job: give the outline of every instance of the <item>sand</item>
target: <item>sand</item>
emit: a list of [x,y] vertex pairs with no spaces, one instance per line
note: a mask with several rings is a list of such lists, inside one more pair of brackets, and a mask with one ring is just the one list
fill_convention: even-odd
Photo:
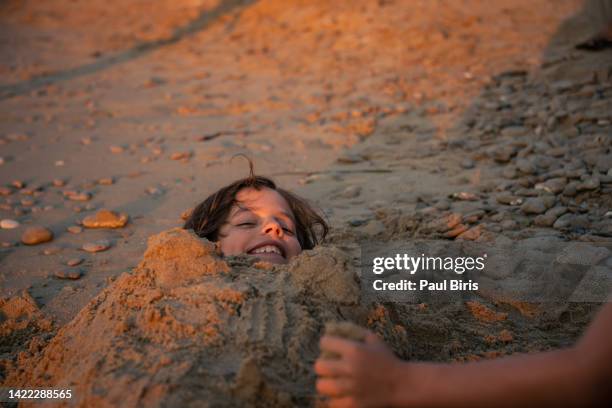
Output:
[[[470,300],[436,304],[365,303],[359,291],[359,243],[399,240],[475,241],[500,245],[525,242],[527,251],[539,243],[571,241],[609,245],[612,238],[610,151],[612,96],[611,54],[578,52],[572,46],[593,33],[578,0],[479,1],[452,3],[402,1],[314,2],[257,1],[161,1],[154,10],[144,1],[6,1],[0,9],[0,73],[0,217],[9,228],[0,229],[0,385],[74,388],[76,406],[225,405],[316,405],[312,367],[326,323],[352,324],[375,331],[403,360],[470,361],[573,345],[599,303],[534,304],[481,291]],[[244,257],[220,258],[215,246],[179,229],[182,215],[214,190],[246,174],[246,163],[229,158],[243,152],[255,161],[255,170],[314,202],[327,216],[333,229],[325,245],[302,254],[286,266],[272,266]],[[31,246],[20,243],[24,230],[41,226],[51,231],[53,240]]]
[[[569,325],[559,318],[540,315],[524,318],[520,309],[496,304],[486,306],[476,301],[429,308],[424,304],[367,304],[361,301],[357,271],[346,252],[334,247],[320,247],[303,253],[286,265],[270,265],[245,256],[220,258],[215,245],[187,230],[173,229],[151,237],[142,261],[134,271],[122,275],[87,304],[73,320],[58,330],[52,338],[44,335],[52,329],[29,297],[15,298],[0,305],[7,320],[2,326],[4,336],[21,332],[27,328],[36,333],[26,351],[20,353],[17,364],[4,366],[4,386],[70,388],[74,396],[69,406],[219,406],[254,405],[279,406],[312,405],[317,401],[312,364],[319,354],[318,341],[322,332],[363,342],[364,326],[378,333],[402,358],[466,361],[546,348],[554,342],[574,335],[577,324],[584,324],[592,308],[570,306],[575,316]],[[64,406],[69,403],[56,401],[49,406]],[[541,327],[548,320],[552,327]],[[506,311],[497,313],[489,307]]]

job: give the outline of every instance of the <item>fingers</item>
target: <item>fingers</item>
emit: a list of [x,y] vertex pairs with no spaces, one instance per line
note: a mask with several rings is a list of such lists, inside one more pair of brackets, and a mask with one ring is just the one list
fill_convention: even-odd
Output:
[[328,377],[325,377],[317,379],[316,384],[316,389],[319,394],[332,398],[341,397],[347,395],[352,392],[351,384],[352,384],[351,380],[343,377],[333,378]]
[[359,344],[352,341],[343,339],[338,337],[334,337],[325,335],[320,339],[320,345],[321,351],[325,351],[334,353],[338,354],[343,357],[347,355],[356,351],[359,346]]
[[315,362],[314,369],[316,374],[323,377],[330,377],[345,376],[350,375],[350,370],[345,361],[339,360],[319,359]]

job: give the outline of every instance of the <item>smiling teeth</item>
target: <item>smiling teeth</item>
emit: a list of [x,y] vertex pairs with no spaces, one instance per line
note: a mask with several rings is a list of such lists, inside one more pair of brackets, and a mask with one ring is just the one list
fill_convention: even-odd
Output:
[[282,255],[281,251],[276,246],[270,245],[265,245],[267,246],[260,247],[252,251],[252,253],[275,253],[281,255]]

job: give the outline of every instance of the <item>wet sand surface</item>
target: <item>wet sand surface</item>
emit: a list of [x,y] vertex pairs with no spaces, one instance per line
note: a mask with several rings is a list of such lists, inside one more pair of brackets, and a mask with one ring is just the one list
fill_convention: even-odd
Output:
[[[611,54],[576,51],[572,45],[593,33],[588,21],[580,15],[580,1],[469,1],[457,2],[403,1],[351,2],[350,6],[327,2],[227,1],[144,2],[5,1],[0,8],[0,73],[0,240],[3,380],[13,384],[36,378],[39,385],[73,381],[96,364],[93,358],[69,373],[60,349],[65,339],[77,336],[72,346],[99,357],[110,344],[136,353],[140,362],[159,355],[168,344],[149,332],[155,351],[128,341],[129,330],[113,332],[108,344],[80,341],[91,328],[103,331],[130,319],[129,305],[104,301],[122,297],[127,287],[148,294],[157,281],[138,281],[157,267],[138,267],[150,236],[182,225],[181,215],[216,189],[247,174],[247,164],[234,154],[245,153],[254,160],[256,173],[273,177],[280,185],[309,199],[324,211],[333,227],[327,250],[351,253],[358,241],[404,239],[474,240],[482,242],[536,238],[553,242],[568,240],[609,244],[612,237]],[[312,402],[312,374],[305,371],[316,354],[316,338],[323,328],[321,319],[348,319],[379,331],[401,356],[441,360],[467,360],[571,344],[587,322],[595,305],[575,305],[546,309],[482,296],[481,302],[438,309],[425,306],[372,305],[343,314],[324,314],[332,299],[324,298],[314,307],[276,282],[273,292],[288,303],[285,317],[271,316],[268,324],[289,323],[270,332],[297,339],[293,343],[302,359],[289,377],[303,385],[300,391],[263,375],[248,395],[235,395],[242,358],[267,361],[259,350],[266,339],[229,345],[246,353],[226,365],[228,383],[211,382],[207,396],[255,399],[262,392],[278,405]],[[224,367],[223,347],[186,335],[188,345],[216,356],[214,367]],[[187,300],[198,294],[187,289],[178,302],[188,321],[198,306]],[[185,372],[178,369],[186,354],[169,363],[169,384],[180,384]],[[114,399],[93,400],[90,382],[82,381],[83,403],[113,403]],[[234,288],[240,301],[255,305],[259,300],[243,287]],[[273,357],[265,368],[276,375],[288,368]],[[159,389],[159,396],[189,401],[189,386],[183,395]],[[302,318],[315,321],[302,339],[296,332]],[[249,285],[266,287],[278,276],[265,274]],[[289,342],[270,345],[273,356],[286,354]],[[89,322],[100,308],[111,311],[107,321]],[[53,358],[64,360],[49,378],[37,376],[55,364]],[[405,331],[423,343],[440,342],[430,348],[407,341]],[[318,290],[300,281],[296,285],[308,294]],[[232,310],[222,309],[220,320],[228,324]],[[130,356],[120,354],[117,365],[99,370],[119,368]],[[197,330],[211,326],[211,321],[195,322]],[[217,300],[206,297],[207,307],[217,309]],[[233,336],[223,324],[220,338]],[[122,389],[108,378],[108,389]],[[150,377],[143,390],[158,383]],[[210,283],[222,288],[228,283],[222,280]],[[230,276],[241,266],[229,264]]]

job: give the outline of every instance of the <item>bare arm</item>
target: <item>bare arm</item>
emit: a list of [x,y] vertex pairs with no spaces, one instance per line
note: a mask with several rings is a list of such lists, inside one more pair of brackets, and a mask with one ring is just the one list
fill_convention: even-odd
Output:
[[321,378],[317,384],[318,391],[332,398],[332,406],[373,406],[390,405],[412,407],[479,407],[502,406],[592,406],[609,401],[612,384],[612,304],[606,304],[599,313],[577,345],[569,349],[511,357],[474,363],[458,364],[412,363],[398,360],[379,342],[371,338],[365,346],[335,338],[323,338],[320,346],[340,353],[343,357],[340,361],[332,362],[318,360],[314,369],[321,376],[336,376],[331,379]]

